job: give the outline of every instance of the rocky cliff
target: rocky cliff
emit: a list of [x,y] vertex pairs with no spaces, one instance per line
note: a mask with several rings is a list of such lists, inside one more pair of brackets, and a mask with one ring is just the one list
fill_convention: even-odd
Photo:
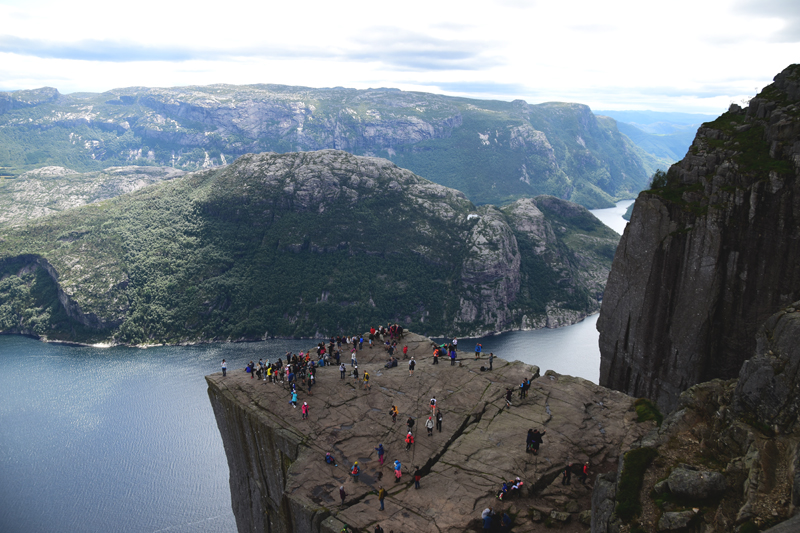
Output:
[[722,117],[701,127],[687,156],[653,182],[651,189],[640,194],[614,260],[598,322],[601,352],[601,384],[638,396],[653,398],[666,411],[677,405],[680,392],[699,382],[736,377],[745,359],[750,358],[756,345],[756,331],[768,316],[800,296],[800,66],[792,65],[784,71],[743,109],[734,104]]
[[[178,177],[113,198],[6,228],[0,234],[0,260],[35,255],[52,266],[53,275],[35,284],[31,270],[7,268],[0,275],[0,314],[4,330],[34,330],[49,338],[78,341],[87,336],[94,340],[130,343],[254,340],[270,336],[325,336],[342,332],[343,324],[399,322],[429,334],[473,334],[571,324],[596,310],[618,237],[584,208],[550,196],[520,200],[501,209],[490,206],[476,207],[459,192],[427,181],[383,159],[354,156],[340,150],[305,153],[245,155],[229,166]],[[28,176],[19,185],[37,190],[51,179],[64,189],[64,202],[83,202],[103,191],[71,190],[64,182],[96,184],[100,181],[70,175],[69,179]],[[44,292],[63,294],[81,312],[64,315],[37,287],[56,283]],[[136,173],[123,183],[132,187],[143,180]],[[96,317],[76,324],[90,329],[75,329],[75,316]],[[152,179],[173,177],[170,171],[155,171]],[[114,171],[107,173],[108,182],[121,186]]]
[[162,165],[192,171],[223,166],[245,153],[308,151],[336,149],[359,155],[384,157],[435,182],[462,191],[476,204],[507,202],[519,197],[549,194],[590,207],[610,207],[613,199],[630,198],[641,189],[658,163],[619,132],[613,119],[595,117],[586,105],[551,103],[532,106],[522,101],[508,102],[472,100],[432,94],[385,89],[360,90],[340,88],[319,89],[276,85],[215,85],[203,87],[157,88],[125,88],[98,94],[61,95],[54,89],[0,93],[0,170],[6,166],[10,175],[44,166],[64,166],[86,172],[121,165]]
[[[370,372],[372,388],[368,391],[350,378],[341,381],[337,367],[320,368],[312,396],[300,391],[300,401],[310,404],[309,420],[301,420],[300,408],[292,408],[286,385],[253,380],[241,369],[208,376],[209,394],[228,458],[233,508],[240,532],[338,532],[347,524],[349,531],[372,531],[377,523],[386,531],[447,532],[481,531],[481,511],[488,506],[515,519],[514,532],[538,531],[546,524],[567,532],[584,532],[589,523],[591,484],[582,485],[575,475],[570,485],[562,485],[560,474],[568,462],[589,463],[593,475],[617,470],[618,450],[625,449],[655,426],[653,422],[637,423],[632,398],[577,378],[547,372],[540,378],[539,368],[495,358],[492,371],[479,371],[489,361],[473,359],[469,352],[457,366],[431,364],[431,341],[410,332],[402,341],[419,363],[411,376],[403,359],[398,368],[384,369],[385,351],[380,347],[358,351],[359,372]],[[431,410],[429,399],[434,396],[443,415],[442,431],[427,437],[424,423]],[[524,481],[521,494],[502,502],[495,497],[503,482],[518,476]],[[530,427],[545,431],[544,442],[538,455],[525,452],[526,433]],[[409,416],[415,420],[416,443],[407,452],[404,442]],[[516,392],[523,377],[534,378],[528,397],[520,399]],[[381,485],[388,490],[384,511],[380,511],[376,493]],[[401,483],[395,483],[392,464],[397,459],[403,464]],[[347,474],[356,460],[362,472],[356,482]],[[414,490],[412,475],[417,467],[422,473],[420,490]],[[511,408],[505,408],[505,387],[515,389]],[[375,449],[381,443],[386,451],[386,464],[380,465]],[[401,413],[394,424],[388,410],[395,404]],[[324,463],[326,451],[336,456],[336,466]],[[338,487],[343,486],[348,496],[341,504]]]
[[622,456],[618,472],[600,476],[593,494],[593,533],[628,531],[659,532],[667,531],[716,533],[769,531],[773,533],[796,531],[800,518],[800,435],[797,418],[800,389],[800,351],[797,347],[800,339],[800,302],[795,302],[768,319],[759,330],[757,347],[742,367],[737,379],[712,381],[694,385],[680,395],[676,410],[666,417],[658,429],[653,430]]

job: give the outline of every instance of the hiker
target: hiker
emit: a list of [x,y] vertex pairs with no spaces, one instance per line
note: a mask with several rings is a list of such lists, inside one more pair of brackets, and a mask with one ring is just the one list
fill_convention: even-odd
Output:
[[414,477],[415,489],[419,489],[420,487],[421,471],[417,466],[414,473]]
[[414,425],[414,421],[412,417],[409,417],[407,421],[407,425],[409,432],[411,431]]
[[430,401],[430,403],[432,414],[434,414],[436,410],[437,402],[437,401],[434,395]]
[[492,352],[490,352],[489,359],[489,369],[487,370],[491,371],[492,369],[493,361],[494,357]]
[[326,455],[325,460],[326,464],[334,464],[332,465],[337,466],[339,465],[335,463],[335,459],[334,457],[330,452],[326,452]]
[[438,365],[439,360],[438,360],[440,352],[439,353],[439,348],[435,348],[433,354],[433,363],[434,365]]
[[507,387],[505,396],[506,402],[506,406],[510,408],[511,406],[511,400],[513,392],[511,389]]
[[434,423],[432,418],[433,417],[429,416],[425,424],[427,431],[428,436],[432,436],[433,432]]
[[301,407],[302,415],[302,420],[308,420],[308,417],[309,407],[307,403],[308,402],[304,402],[302,408]]
[[296,408],[298,399],[296,391],[293,390],[291,394],[291,398],[290,402],[293,407]]
[[441,411],[437,411],[436,420],[436,427],[439,432],[442,432],[442,422],[443,416]]
[[221,365],[222,373],[224,378],[226,375],[227,366],[226,361],[227,360],[223,359]]
[[409,431],[405,439],[406,445],[406,450],[407,452],[414,443],[414,437],[411,431]]
[[344,364],[345,363],[341,363],[339,368],[341,377],[339,378],[342,380],[346,379],[345,378],[346,368]]
[[392,420],[394,424],[398,415],[398,410],[396,406],[394,404],[390,410],[390,415],[392,416]]
[[585,462],[579,475],[580,480],[582,484],[585,484],[589,474],[589,461]]
[[456,360],[456,350],[451,348],[450,353],[451,366],[455,366]]
[[398,459],[394,462],[395,482],[396,484],[400,481],[402,473],[401,470],[401,463]]
[[360,468],[358,465],[358,461],[355,461],[353,466],[351,469],[350,474],[353,478],[356,483],[358,481],[358,477],[360,474]]
[[384,460],[384,454],[385,452],[382,443],[376,448],[374,448],[378,453],[379,462],[382,467]]
[[370,377],[367,371],[365,371],[363,381],[365,390],[369,391],[371,390],[371,386],[369,381]]
[[526,453],[531,453],[532,451],[533,435],[533,429],[529,429],[527,433],[526,440],[526,445],[525,449]]
[[571,478],[573,465],[572,463],[568,463],[562,474],[562,485],[569,485],[571,481]]
[[359,377],[358,368],[358,366],[356,365],[353,370],[352,375],[354,379],[355,382],[357,382]]
[[416,363],[413,356],[412,356],[408,363],[409,365],[409,374],[410,376],[413,375],[414,370]]
[[343,505],[346,497],[347,495],[342,484],[339,488],[339,493],[341,500],[341,505]]
[[[386,496],[386,491],[381,485],[378,492],[378,497],[380,504],[380,510],[383,511],[384,509],[384,500]],[[378,526],[376,526],[376,533],[378,530]]]
[[482,350],[482,345],[479,343],[477,343],[475,349],[475,359],[477,360],[480,358]]
[[404,345],[403,350],[403,356],[405,360],[407,358],[408,350],[408,346],[406,345]]
[[534,455],[538,455],[539,446],[543,442],[542,439],[546,432],[542,432],[540,433],[538,429],[535,429],[531,436],[531,447]]

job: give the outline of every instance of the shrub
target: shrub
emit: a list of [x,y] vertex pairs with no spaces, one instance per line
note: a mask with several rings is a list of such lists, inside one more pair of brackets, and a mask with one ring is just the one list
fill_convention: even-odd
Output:
[[660,427],[663,421],[663,416],[655,404],[647,398],[639,398],[634,403],[634,407],[637,414],[637,422],[642,422],[650,420],[655,420],[658,426]]
[[644,473],[653,460],[658,454],[656,450],[651,448],[639,448],[625,453],[623,468],[618,485],[615,514],[624,522],[629,522],[641,513],[640,491],[642,486]]

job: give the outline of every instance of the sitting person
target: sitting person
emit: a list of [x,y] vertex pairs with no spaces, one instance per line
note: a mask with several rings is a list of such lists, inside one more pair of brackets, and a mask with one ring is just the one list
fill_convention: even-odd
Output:
[[325,462],[328,464],[333,464],[334,466],[338,466],[335,462],[334,456],[329,452],[326,452]]

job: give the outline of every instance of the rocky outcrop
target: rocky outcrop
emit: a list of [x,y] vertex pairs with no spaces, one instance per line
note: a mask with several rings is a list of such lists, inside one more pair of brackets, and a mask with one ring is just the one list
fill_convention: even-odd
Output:
[[[83,311],[116,328],[106,332],[114,341],[126,343],[256,340],[269,336],[312,337],[343,333],[341,324],[398,322],[428,334],[480,335],[492,332],[569,325],[596,311],[618,236],[584,208],[550,196],[521,200],[500,209],[491,206],[475,207],[461,192],[432,183],[384,159],[354,156],[342,151],[326,150],[318,152],[248,154],[230,165],[171,179],[170,171],[156,168],[149,176],[162,182],[107,201],[69,210],[6,229],[0,236],[0,259],[34,251],[50,263],[62,289]],[[26,177],[21,186],[52,182],[77,184],[81,177],[53,168]],[[89,192],[65,193],[65,201],[89,201]],[[140,183],[139,174],[125,174],[128,186]],[[56,327],[49,334],[78,341]],[[0,294],[0,303],[15,296]]]
[[676,407],[680,393],[694,384],[716,378],[736,378],[743,362],[754,354],[757,328],[773,313],[800,297],[800,103],[797,90],[800,66],[790,66],[743,109],[735,105],[715,121],[702,126],[688,155],[652,184],[652,189],[640,194],[614,260],[598,322],[601,352],[601,384],[635,395],[653,398],[665,411]]
[[[526,399],[515,393],[510,408],[505,407],[505,387],[516,390],[523,377],[537,376],[539,368],[495,358],[492,371],[480,371],[486,360],[474,360],[471,353],[455,366],[447,364],[431,365],[431,340],[409,333],[402,340],[418,363],[411,376],[403,359],[397,368],[385,369],[386,352],[381,348],[358,350],[359,372],[370,372],[371,391],[349,377],[341,381],[337,367],[319,368],[312,396],[300,391],[300,403],[309,402],[310,415],[307,421],[301,419],[300,408],[291,408],[287,386],[252,379],[241,369],[230,369],[226,378],[218,374],[208,376],[209,394],[230,465],[232,503],[239,531],[302,532],[339,532],[345,524],[353,531],[371,531],[379,523],[386,531],[445,532],[460,533],[480,528],[480,512],[487,507],[514,517],[516,532],[536,531],[539,526],[531,518],[548,516],[564,523],[564,532],[586,531],[579,518],[590,506],[591,485],[585,487],[574,476],[571,485],[563,485],[561,474],[567,462],[590,463],[592,475],[616,470],[618,450],[629,446],[653,426],[636,422],[632,407],[633,399],[584,380],[549,372],[535,380]],[[443,415],[443,429],[428,437],[424,428],[433,395]],[[503,482],[518,476],[524,481],[522,493],[500,501],[495,497]],[[545,430],[544,441],[538,455],[524,452],[527,429]],[[415,445],[406,452],[404,441],[407,418],[414,418]],[[381,485],[388,490],[384,512],[380,511],[376,493]],[[402,462],[402,481],[395,484],[392,464],[396,459]],[[386,464],[380,465],[375,450],[379,443],[386,449]],[[362,472],[357,482],[347,474],[356,460]],[[411,474],[419,467],[422,487],[415,491]],[[388,411],[395,404],[401,413],[394,424]],[[326,451],[336,456],[336,466],[324,463]],[[343,486],[348,496],[341,505],[338,487]]]

